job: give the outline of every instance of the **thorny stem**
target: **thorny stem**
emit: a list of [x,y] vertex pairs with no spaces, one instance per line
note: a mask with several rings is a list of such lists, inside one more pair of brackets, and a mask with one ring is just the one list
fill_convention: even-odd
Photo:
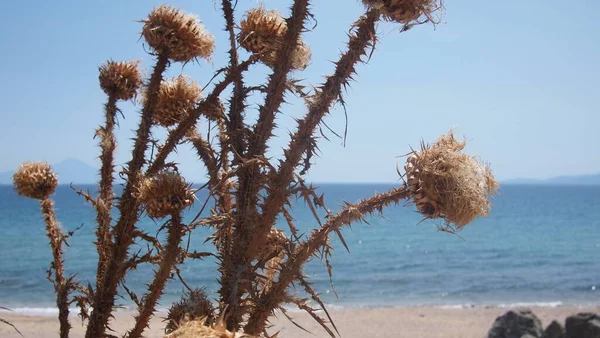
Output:
[[[264,229],[257,229],[256,233],[264,237],[268,230],[274,223],[277,216],[288,199],[290,192],[288,188],[294,177],[294,172],[300,163],[303,155],[309,148],[312,136],[322,119],[329,111],[331,107],[341,94],[343,88],[355,72],[355,67],[366,53],[368,48],[373,46],[376,39],[375,23],[377,22],[379,15],[375,10],[370,10],[355,23],[356,31],[350,37],[348,50],[338,60],[334,74],[328,77],[326,81],[319,89],[310,103],[307,115],[299,121],[297,130],[291,139],[288,149],[285,153],[285,159],[282,163],[276,175],[269,180],[269,186],[267,191],[271,191],[263,205],[263,213],[258,224],[264,227]],[[256,247],[265,239],[258,236],[252,246]]]
[[[266,93],[265,104],[260,108],[259,115],[255,128],[250,138],[250,143],[246,159],[252,159],[265,154],[267,140],[271,137],[275,119],[275,114],[282,102],[286,86],[287,75],[291,68],[291,61],[289,56],[296,45],[308,13],[308,0],[296,0],[292,8],[291,21],[288,27],[288,31],[285,37],[285,41],[273,72],[270,77]],[[252,212],[256,212],[256,207],[260,180],[256,179],[259,170],[258,166],[250,166],[248,169],[241,171],[238,196],[238,226],[243,229],[242,233],[251,233]],[[252,256],[252,252],[244,252],[247,258]]]
[[[242,73],[237,71],[239,64],[237,48],[236,37],[234,29],[235,25],[231,0],[222,0],[223,11],[226,22],[226,28],[229,34],[230,46],[229,55],[230,53],[230,66],[234,75],[234,84],[233,95],[230,101],[230,106],[229,117],[227,126],[228,142],[225,144],[221,144],[222,152],[221,161],[224,163],[223,168],[227,166],[228,159],[226,154],[231,145],[237,154],[242,154],[245,148],[244,139],[244,126],[242,113],[245,107],[244,101],[245,99],[243,79]],[[237,163],[238,159],[234,154],[233,163]]]
[[53,202],[50,198],[46,198],[40,201],[42,213],[46,224],[46,229],[47,235],[50,241],[50,245],[52,250],[53,260],[51,267],[54,271],[54,276],[53,281],[55,290],[57,294],[56,303],[59,311],[60,333],[60,338],[68,338],[71,326],[68,319],[69,313],[69,305],[68,300],[69,286],[64,275],[62,243],[63,239],[63,235],[56,220],[53,204]]
[[264,328],[268,318],[282,301],[286,290],[292,282],[300,276],[302,267],[327,241],[327,239],[331,232],[339,230],[341,227],[363,219],[365,215],[370,214],[376,211],[381,212],[383,208],[388,206],[393,203],[397,204],[400,200],[410,198],[410,190],[405,186],[393,189],[387,193],[378,194],[368,199],[355,204],[348,204],[338,213],[330,217],[328,221],[318,230],[313,233],[310,238],[303,242],[287,260],[282,263],[279,278],[259,299],[257,306],[257,310],[250,314],[249,320],[244,328],[244,332],[248,334],[259,334]]
[[[198,119],[202,114],[215,108],[215,106],[218,102],[219,96],[234,79],[234,73],[229,69],[224,79],[216,85],[211,94],[208,96],[182,121],[178,125],[174,130],[170,132],[164,145],[158,153],[154,160],[149,167],[146,172],[147,175],[152,175],[157,173],[164,165],[167,157],[175,148],[177,144],[195,124]],[[238,68],[237,72],[242,72],[248,69],[250,65],[257,61],[255,58],[250,58],[241,64]]]
[[155,307],[162,294],[173,269],[176,265],[181,243],[185,230],[180,213],[176,213],[171,216],[170,224],[168,226],[168,232],[167,243],[163,254],[160,260],[160,264],[158,269],[155,273],[154,279],[148,287],[148,292],[142,297],[142,302],[138,308],[139,313],[137,314],[134,328],[128,333],[127,337],[132,338],[137,338],[141,337],[149,322],[155,310]]
[[[263,156],[267,147],[267,140],[272,136],[272,132],[275,125],[275,114],[283,102],[287,78],[292,66],[290,55],[296,46],[308,14],[308,0],[296,0],[293,5],[286,35],[272,74],[270,76],[266,91],[266,96],[264,105],[260,107],[258,120],[253,131],[250,135],[248,150],[244,157],[248,160]],[[240,170],[239,183],[236,199],[237,218],[234,227],[234,239],[233,247],[237,249],[232,252],[233,256],[230,265],[224,267],[224,272],[230,279],[236,274],[243,274],[247,271],[249,263],[259,246],[248,248],[253,239],[256,216],[261,179],[260,166],[256,163]],[[236,330],[242,319],[242,312],[240,308],[240,299],[245,290],[236,280],[236,287],[232,287],[222,295],[222,300],[228,307],[227,328]],[[237,294],[230,294],[234,289],[238,289]]]
[[[234,77],[234,87],[230,103],[230,108],[227,122],[219,126],[221,135],[221,152],[220,159],[222,164],[221,167],[226,172],[229,168],[229,152],[233,153],[233,164],[239,163],[239,158],[243,153],[245,149],[244,134],[244,124],[242,112],[244,108],[244,100],[245,98],[243,85],[242,74],[235,72],[239,65],[236,39],[234,15],[231,0],[223,0],[222,3],[223,14],[226,22],[226,29],[229,33],[230,47],[229,51],[230,59],[230,66],[233,72],[239,74]],[[231,231],[232,222],[228,221],[221,225],[220,234],[220,242],[216,244],[223,263],[219,270],[221,274],[220,281],[221,287],[218,291],[223,305],[229,304],[228,300],[232,299],[232,283],[233,275],[230,267],[233,267],[231,254],[233,245]],[[231,196],[228,192],[229,186],[226,182],[221,182],[218,187],[219,191],[219,198],[217,206],[222,214],[229,214],[233,206],[233,202]],[[234,318],[230,318],[231,326],[235,325]]]
[[210,182],[216,182],[217,178],[217,171],[218,173],[216,154],[212,148],[209,142],[203,139],[201,135],[195,130],[193,137],[190,137],[190,141],[194,147],[198,156],[202,159],[206,167],[207,171],[209,175]]
[[100,190],[98,199],[96,203],[98,228],[96,232],[97,242],[96,244],[99,258],[98,262],[96,280],[96,285],[100,284],[104,274],[108,258],[107,253],[110,243],[110,229],[113,192],[114,154],[116,146],[116,141],[114,135],[114,129],[117,110],[117,96],[111,93],[105,106],[105,125],[97,132],[101,139],[100,144],[101,149]]
[[104,336],[106,328],[114,302],[118,284],[123,278],[126,271],[123,264],[127,257],[129,248],[133,241],[134,225],[138,218],[139,201],[135,198],[134,193],[142,174],[141,170],[145,162],[145,154],[147,149],[152,123],[152,117],[160,84],[163,78],[163,74],[169,62],[167,52],[159,55],[148,85],[148,97],[143,108],[132,154],[132,158],[128,165],[127,173],[128,177],[119,205],[120,218],[114,228],[114,242],[111,248],[109,259],[102,282],[97,288],[94,294],[93,308],[86,333],[86,338],[95,338]]

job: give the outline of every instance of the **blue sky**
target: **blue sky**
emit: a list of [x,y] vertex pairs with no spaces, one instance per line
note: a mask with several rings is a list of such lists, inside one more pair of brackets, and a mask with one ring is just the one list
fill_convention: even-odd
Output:
[[[434,141],[438,135],[455,126],[457,134],[470,140],[467,150],[489,162],[499,179],[594,173],[600,172],[600,110],[598,106],[600,95],[600,21],[596,18],[600,8],[599,1],[512,0],[502,1],[447,0],[444,21],[435,28],[426,24],[401,35],[396,24],[379,24],[380,40],[371,62],[358,68],[359,75],[347,94],[349,128],[346,148],[334,137],[320,144],[322,155],[310,174],[310,179],[320,182],[393,182],[398,179],[395,167],[399,156],[409,152],[409,145],[418,146],[420,140]],[[144,53],[140,22],[159,1],[23,1],[7,2],[0,13],[0,72],[4,80],[0,82],[0,132],[2,144],[0,171],[11,170],[23,161],[42,160],[57,163],[66,158],[75,158],[99,167],[97,140],[93,140],[94,130],[102,121],[102,108],[105,98],[98,85],[97,66],[105,60],[143,59],[143,68],[148,72],[152,65],[152,57]],[[317,28],[304,37],[313,50],[313,61],[307,71],[293,75],[317,86],[332,69],[331,63],[343,48],[348,27],[364,10],[359,1],[313,1],[313,11],[318,22]],[[227,43],[218,3],[207,0],[167,2],[172,5],[196,14],[216,37],[217,49],[211,63],[172,65],[168,75],[189,74],[203,86],[215,70],[227,63]],[[121,106],[126,119],[120,121],[117,163],[127,162],[133,132],[137,125],[139,106],[127,102]],[[293,118],[301,115],[306,109],[299,101],[291,100],[279,117],[280,135],[271,145],[270,155],[277,157],[295,125]],[[189,148],[183,147],[173,159],[181,163],[181,170],[190,180],[201,181],[205,173]],[[340,133],[344,126],[343,111],[337,109],[325,121]],[[255,84],[266,77],[267,68],[254,67],[248,81]],[[286,15],[289,1],[264,0],[266,7],[279,9]],[[257,0],[239,0],[237,15],[238,20],[245,10],[258,4]],[[255,116],[255,106],[251,106],[249,117]],[[156,136],[164,135],[164,131],[156,130]]]

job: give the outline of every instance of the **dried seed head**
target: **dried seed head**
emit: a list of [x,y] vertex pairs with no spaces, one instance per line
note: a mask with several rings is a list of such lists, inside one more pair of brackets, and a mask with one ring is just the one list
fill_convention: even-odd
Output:
[[216,324],[212,325],[208,324],[206,318],[200,318],[202,319],[191,320],[186,322],[179,326],[177,330],[165,336],[164,338],[256,338],[256,337],[239,333],[234,333],[227,330],[225,324],[222,320],[218,320]]
[[162,218],[180,212],[185,208],[191,205],[195,198],[190,184],[186,183],[184,179],[176,172],[171,170],[164,170],[153,176],[143,179],[139,187],[138,196],[142,204],[145,204],[148,216],[155,218]]
[[203,289],[193,289],[188,293],[183,295],[180,301],[173,304],[169,310],[166,320],[168,322],[165,328],[165,333],[170,333],[176,330],[182,324],[188,321],[199,319],[203,319],[208,323],[214,322],[215,318],[214,314],[215,310]]
[[285,20],[278,11],[274,10],[266,11],[262,5],[257,8],[252,9],[246,12],[244,20],[241,21],[240,26],[239,41],[241,46],[253,53],[268,53],[277,50],[281,44],[284,37],[287,31],[287,24]]
[[431,146],[423,146],[420,151],[414,151],[408,158],[405,166],[406,174],[406,180],[417,208],[426,218],[444,218],[447,226],[451,228],[453,223],[459,230],[477,217],[486,216],[492,207],[488,197],[493,196],[498,188],[498,184],[494,178],[490,168],[475,157],[461,152],[467,143],[455,140],[452,131],[448,135],[443,135]]
[[153,118],[155,122],[165,127],[169,127],[178,123],[188,115],[194,108],[201,96],[201,88],[191,78],[181,75],[178,77],[162,82],[160,86],[156,101]]
[[225,107],[221,101],[222,100],[216,99],[218,100],[214,101],[202,112],[205,117],[213,121],[219,121],[223,120],[224,115],[226,111]]
[[[277,59],[277,53],[281,49],[287,30],[287,24],[285,20],[278,11],[274,10],[266,11],[262,5],[246,12],[245,17],[240,24],[240,32],[238,38],[241,46],[250,52],[255,53],[260,55],[260,60],[268,66],[273,67]],[[310,49],[303,41],[299,40],[291,55],[292,69],[305,69],[309,62],[312,54]]]
[[116,62],[112,61],[109,61],[99,67],[99,78],[100,86],[107,95],[115,95],[118,100],[128,100],[134,98],[138,90],[142,84],[142,77],[138,68],[139,64],[139,61]]
[[389,20],[398,22],[406,25],[410,25],[414,23],[419,23],[419,19],[423,17],[426,19],[421,22],[427,22],[427,21],[435,23],[439,22],[439,18],[434,18],[434,13],[443,9],[443,0],[363,0],[363,4],[374,8],[380,10],[384,17]]
[[214,37],[204,29],[195,16],[183,13],[177,9],[165,5],[161,5],[153,10],[144,22],[142,33],[146,41],[157,53],[168,53],[168,58],[174,61],[186,62],[198,57],[209,60],[214,50]]
[[57,175],[52,170],[49,164],[42,162],[27,162],[22,164],[14,174],[13,179],[14,186],[18,194],[30,198],[44,200],[54,192],[58,182]]
[[[307,44],[300,40],[290,55],[291,63],[291,68],[294,69],[304,70],[308,65],[310,61],[312,56],[312,52],[310,48]],[[269,53],[265,54],[261,57],[261,61],[265,64],[270,67],[274,67],[277,60],[277,50]]]

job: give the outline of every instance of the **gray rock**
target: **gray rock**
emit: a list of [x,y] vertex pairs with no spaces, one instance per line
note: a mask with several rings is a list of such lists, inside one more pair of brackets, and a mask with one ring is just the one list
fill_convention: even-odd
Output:
[[569,338],[600,338],[600,316],[596,314],[592,313],[579,313],[579,314],[568,317],[565,324],[566,330],[566,336]]
[[561,324],[556,321],[552,321],[550,325],[546,328],[542,336],[542,338],[566,338],[565,330],[564,329]]
[[488,338],[540,338],[543,332],[543,328],[539,319],[528,309],[520,309],[516,310],[512,310],[497,318],[488,333]]

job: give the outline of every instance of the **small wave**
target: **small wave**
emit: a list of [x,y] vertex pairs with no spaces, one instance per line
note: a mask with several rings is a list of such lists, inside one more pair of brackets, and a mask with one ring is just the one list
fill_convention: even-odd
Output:
[[548,307],[553,308],[560,307],[564,305],[564,303],[560,301],[554,301],[550,302],[520,302],[514,303],[500,304],[495,307],[502,308],[523,307]]
[[[488,304],[484,303],[478,304],[459,304],[441,305],[436,307],[443,309],[456,309],[479,308],[506,308],[529,307],[538,307],[553,308],[560,307],[565,305],[562,301],[552,301],[550,302],[520,302],[510,303]],[[577,306],[576,304],[572,306]],[[580,306],[584,306],[583,304]]]
[[[18,307],[14,308],[10,308],[10,310],[0,309],[0,313],[19,314],[23,315],[40,316],[53,316],[58,314],[58,309],[53,307]],[[78,309],[73,308],[69,310],[72,312],[77,312]]]
[[[13,307],[15,308],[8,307],[8,309],[0,309],[0,313],[12,314],[16,314],[28,316],[55,316],[59,314],[58,308],[54,307]],[[132,306],[125,306],[116,309],[114,312],[128,314],[137,312],[136,308]],[[168,312],[168,308],[162,307],[157,307],[156,312],[157,314],[162,315],[166,314]],[[78,315],[80,312],[80,308],[69,308],[70,315]]]

